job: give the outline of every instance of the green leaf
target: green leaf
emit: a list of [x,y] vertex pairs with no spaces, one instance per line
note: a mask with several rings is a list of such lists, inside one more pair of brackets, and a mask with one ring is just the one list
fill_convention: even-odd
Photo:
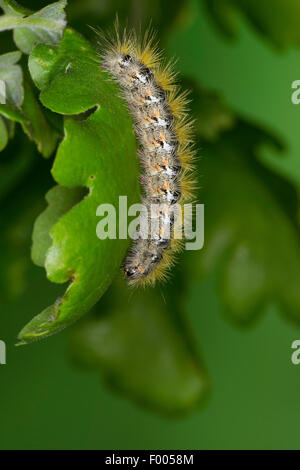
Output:
[[[37,102],[30,85],[29,80],[26,80],[23,88],[23,73],[21,67],[16,64],[19,60],[21,56],[21,52],[17,51],[5,54],[0,56],[0,80],[3,80],[4,103],[0,104],[0,114],[13,121],[18,122],[22,125],[24,131],[28,137],[36,142],[39,151],[46,157],[50,156],[56,147],[58,135],[49,125],[39,103]],[[2,149],[6,140],[3,127],[2,132]]]
[[0,6],[3,10],[5,14],[19,16],[23,16],[30,15],[32,12],[28,9],[20,5],[14,0],[0,0]]
[[3,118],[1,116],[0,119],[0,151],[2,151],[6,146],[8,142],[8,130],[5,122]]
[[15,122],[8,119],[4,117],[5,118],[3,118],[6,124],[9,139],[12,139],[14,137],[15,133]]
[[33,262],[37,265],[43,267],[45,263],[47,252],[51,245],[51,238],[49,232],[52,227],[58,220],[81,200],[85,194],[84,188],[67,188],[57,185],[50,190],[46,195],[46,200],[48,204],[47,208],[36,220],[34,227],[32,238],[33,242],[31,254]]
[[22,52],[29,55],[34,48],[39,42],[38,37],[37,39],[36,34],[32,33],[31,31],[24,28],[19,28],[21,29],[14,29],[13,34],[14,41],[16,45]]
[[228,36],[231,37],[236,35],[236,28],[234,15],[235,11],[240,11],[250,22],[259,33],[267,37],[275,46],[280,47],[298,46],[300,43],[300,19],[300,4],[298,0],[273,0],[271,6],[269,0],[228,0],[225,2],[222,0],[202,0],[206,6],[207,10],[223,33]]
[[0,104],[0,114],[13,121],[20,123],[24,131],[30,139],[34,140],[40,153],[46,158],[50,156],[56,148],[58,137],[58,132],[50,126],[40,105],[35,97],[32,89],[28,81],[25,81],[24,88],[24,98],[21,108],[9,103],[5,104]]
[[21,59],[21,53],[18,51],[7,53],[0,56],[0,79],[5,83],[4,93],[5,103],[7,103],[17,107],[19,107],[23,104],[22,70],[20,66],[15,64]]
[[165,304],[158,289],[149,289],[135,292],[132,296],[130,289],[125,289],[123,285],[114,284],[107,294],[109,298],[109,305],[91,319],[79,324],[72,333],[71,342],[72,359],[81,367],[102,372],[107,382],[119,391],[142,404],[166,413],[172,413],[188,411],[203,400],[207,393],[208,385],[206,374],[201,360],[191,346],[191,340],[187,335],[185,327],[181,324],[175,324],[176,312],[169,303]]
[[[131,118],[125,104],[119,95],[118,88],[99,67],[97,54],[83,38],[73,31],[67,30],[61,42],[53,47],[42,45],[36,47],[30,59],[30,70],[35,83],[42,88],[40,98],[45,106],[55,112],[72,115],[65,119],[65,137],[58,150],[52,171],[53,176],[57,183],[66,187],[89,187],[89,194],[82,201],[61,217],[50,230],[52,243],[47,252],[45,264],[48,278],[53,282],[60,283],[71,281],[66,292],[54,305],[49,307],[36,317],[20,332],[19,339],[24,343],[45,337],[59,331],[76,320],[90,309],[96,303],[106,290],[119,269],[129,245],[129,240],[111,239],[99,240],[96,235],[96,227],[97,223],[96,210],[100,203],[111,203],[116,209],[118,221],[118,201],[120,195],[128,195],[128,205],[139,201],[139,172],[136,155],[137,148]],[[74,114],[83,113],[92,108],[93,112],[74,118]],[[45,240],[43,233],[40,240]]]
[[61,40],[66,24],[65,14],[64,10],[67,4],[66,0],[61,0],[47,6],[38,12],[28,15],[28,11],[18,7],[15,3],[3,1],[3,8],[6,14],[0,16],[0,31],[7,30],[14,30],[14,39],[17,46],[23,52],[28,54],[33,50],[34,46],[40,43],[51,44],[56,44]]
[[260,146],[275,141],[270,135],[260,129],[240,120],[237,126],[230,132],[223,134],[222,139],[211,147],[200,167],[204,177],[201,201],[205,202],[205,248],[193,257],[191,275],[200,279],[216,269],[219,276],[219,294],[228,314],[233,321],[244,324],[254,319],[266,304],[276,301],[281,307],[285,315],[299,322],[300,302],[300,234],[297,216],[298,204],[298,194],[291,184],[265,168],[258,160],[257,152]]
[[29,84],[29,80],[26,80],[24,87],[24,100],[22,110],[24,119],[20,121],[23,129],[30,139],[34,140],[40,153],[47,158],[53,153],[56,147],[59,135],[57,131],[49,122],[44,111],[34,95],[31,85]]
[[[108,76],[102,72],[99,66],[99,58],[97,54],[83,37],[71,29],[66,29],[62,42],[57,46],[51,47],[44,45],[37,46],[29,58],[29,69],[33,80],[38,88],[41,89],[40,100],[47,108],[55,112],[62,114],[70,115],[82,113],[95,106],[95,95],[101,97],[101,104],[109,105],[111,99],[110,92],[118,93],[116,86],[109,83]],[[99,86],[99,78],[101,82]]]
[[1,109],[15,109],[15,116],[19,116],[20,114],[19,108],[23,102],[24,97],[23,84],[22,85],[23,78],[22,69],[17,63],[21,57],[21,53],[18,51],[2,54],[0,57],[0,78],[1,82],[0,87],[0,113],[7,118],[1,118],[0,133],[0,151],[2,151],[7,145],[9,138],[11,138],[13,134],[13,127],[8,118],[7,112],[1,113]]

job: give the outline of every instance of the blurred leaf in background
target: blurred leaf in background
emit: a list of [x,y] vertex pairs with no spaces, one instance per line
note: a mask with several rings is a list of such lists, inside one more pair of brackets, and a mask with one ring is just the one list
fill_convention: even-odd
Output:
[[[219,97],[210,93],[211,105],[204,114],[202,104],[207,102],[207,98],[203,97],[203,90],[194,86],[193,109],[197,118],[196,131],[204,143],[205,155],[201,162],[201,189],[198,199],[205,202],[205,248],[189,257],[191,278],[200,280],[216,269],[219,276],[218,292],[225,309],[231,320],[240,324],[245,324],[252,320],[270,303],[278,302],[286,316],[299,322],[300,302],[299,290],[300,280],[300,235],[298,215],[299,206],[298,189],[285,179],[264,166],[259,159],[259,153],[263,146],[270,145],[281,151],[283,146],[274,136],[257,125],[248,122],[228,110],[224,121],[224,103],[221,107]],[[212,142],[212,135],[206,132],[206,126],[220,132]],[[221,126],[219,122],[226,122],[228,129]]]
[[120,0],[87,0],[83,2],[80,0],[72,0],[68,5],[66,10],[69,21],[74,28],[83,33],[93,41],[95,39],[94,34],[86,25],[91,25],[96,27],[100,27],[105,30],[111,30],[117,14],[121,24],[125,24],[138,30],[148,28],[150,23],[157,32],[160,40],[163,40],[166,35],[173,29],[190,21],[189,4],[189,0],[173,0],[172,2],[157,0],[132,0],[128,1]]
[[227,37],[235,37],[237,33],[236,29],[235,14],[241,12],[257,31],[268,39],[275,47],[282,48],[300,45],[299,17],[300,15],[300,4],[298,0],[267,0],[199,0],[203,2],[207,10],[217,26]]
[[17,130],[16,137],[9,144],[4,151],[1,152],[0,157],[0,203],[4,200],[7,195],[11,194],[21,180],[27,175],[28,171],[33,165],[36,155],[33,147],[28,140],[26,136],[22,136],[21,132]]
[[[122,282],[114,283],[90,319],[79,323],[71,337],[70,349],[73,360],[81,367],[101,372],[110,385],[127,396],[164,414],[173,414],[189,411],[205,399],[208,391],[208,381],[205,368],[197,350],[193,345],[193,340],[183,320],[179,296],[176,297],[174,286],[133,292]],[[177,289],[184,291],[184,286],[176,281]]]
[[[2,309],[10,302],[15,302],[29,286],[28,272],[31,265],[30,255],[31,237],[34,220],[44,206],[43,193],[50,182],[49,165],[45,162],[38,163],[38,157],[35,147],[20,130],[16,137],[0,155],[0,183],[1,188],[0,199],[1,222],[0,227],[0,245],[1,249],[0,266],[0,305]],[[9,157],[9,164],[6,169],[6,161]]]
[[195,118],[194,129],[198,139],[197,145],[199,152],[197,163],[197,169],[201,169],[201,148],[202,142],[212,143],[220,139],[224,131],[232,129],[235,126],[236,118],[234,111],[228,106],[223,98],[215,91],[206,89],[194,80],[187,78],[183,78],[183,87],[191,91],[190,98],[191,115]]

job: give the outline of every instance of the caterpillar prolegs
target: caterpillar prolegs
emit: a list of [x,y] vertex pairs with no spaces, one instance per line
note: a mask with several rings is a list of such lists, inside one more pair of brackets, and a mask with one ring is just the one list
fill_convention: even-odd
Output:
[[119,84],[133,119],[135,132],[140,147],[139,154],[142,169],[141,182],[144,194],[143,203],[150,213],[153,205],[160,208],[152,217],[156,218],[156,230],[148,230],[148,234],[135,240],[125,260],[123,267],[125,275],[130,284],[151,284],[164,278],[174,259],[174,255],[181,245],[180,240],[174,239],[174,206],[189,201],[193,184],[191,163],[194,157],[191,134],[191,123],[187,110],[187,93],[180,93],[176,84],[172,63],[163,62],[161,53],[153,42],[153,34],[147,33],[142,41],[133,32],[120,34],[117,27],[113,37],[102,39],[101,65]]

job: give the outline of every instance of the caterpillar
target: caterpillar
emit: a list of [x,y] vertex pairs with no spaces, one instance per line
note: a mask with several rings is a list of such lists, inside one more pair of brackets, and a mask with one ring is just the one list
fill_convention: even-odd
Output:
[[156,229],[145,236],[140,235],[133,243],[123,265],[123,270],[130,285],[154,285],[154,283],[165,279],[170,268],[173,264],[175,256],[182,246],[181,240],[174,237],[174,226],[175,222],[174,209],[176,204],[182,205],[192,197],[193,181],[192,164],[195,154],[192,138],[192,122],[189,117],[187,105],[189,101],[187,92],[180,92],[176,82],[176,74],[174,70],[174,61],[165,62],[157,46],[154,33],[149,29],[142,39],[133,31],[120,30],[116,23],[114,33],[109,36],[102,35],[100,44],[102,49],[99,53],[101,60],[100,64],[120,86],[122,95],[127,104],[133,120],[135,133],[140,148],[138,153],[142,169],[141,182],[143,193],[143,203],[148,210],[155,204],[160,208],[154,217],[157,223]]

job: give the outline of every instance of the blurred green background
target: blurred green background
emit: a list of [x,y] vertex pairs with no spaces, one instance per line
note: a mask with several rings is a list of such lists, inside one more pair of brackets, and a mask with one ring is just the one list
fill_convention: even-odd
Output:
[[[300,20],[289,27],[289,18],[283,18],[275,34],[263,21],[266,16],[272,25],[279,21],[280,0],[277,8],[271,9],[271,1],[252,2],[253,9],[247,9],[247,1],[236,2],[247,15],[241,15],[236,11],[232,18],[237,32],[235,39],[227,37],[216,20],[219,7],[223,21],[222,1],[70,1],[67,11],[70,25],[90,36],[87,24],[106,26],[112,23],[117,11],[121,18],[129,17],[129,23],[136,24],[151,16],[168,56],[177,55],[180,74],[202,90],[212,90],[220,95],[215,109],[215,98],[205,108],[205,93],[200,91],[194,110],[198,124],[200,202],[204,202],[207,222],[205,248],[199,254],[186,253],[178,270],[185,277],[184,313],[210,377],[210,393],[199,407],[179,416],[167,416],[155,410],[149,410],[106,386],[97,373],[89,372],[75,366],[69,338],[74,328],[37,343],[22,348],[13,347],[19,329],[63,290],[45,279],[44,270],[30,264],[30,231],[35,217],[45,205],[43,195],[53,184],[49,175],[50,164],[35,156],[31,167],[23,169],[13,186],[1,200],[1,308],[0,338],[7,343],[7,365],[0,366],[0,449],[298,449],[300,366],[291,364],[291,343],[300,337],[298,186],[300,184],[300,139],[297,124],[300,122],[300,107],[291,104],[291,83],[300,78],[300,38],[292,36],[291,29],[300,26]],[[230,227],[235,227],[236,245],[242,240],[250,257],[245,262],[243,251],[236,251],[232,241],[226,256],[216,257],[216,263],[211,262],[209,246]],[[23,5],[37,10],[48,2],[23,2]],[[3,152],[4,165],[9,165],[9,156],[14,154],[11,146]],[[284,147],[280,154],[274,147],[263,144],[277,140]],[[293,1],[283,4],[295,17]],[[7,35],[3,35],[2,53],[7,45]],[[242,253],[242,262],[234,256]],[[208,122],[208,133],[203,126]]]

